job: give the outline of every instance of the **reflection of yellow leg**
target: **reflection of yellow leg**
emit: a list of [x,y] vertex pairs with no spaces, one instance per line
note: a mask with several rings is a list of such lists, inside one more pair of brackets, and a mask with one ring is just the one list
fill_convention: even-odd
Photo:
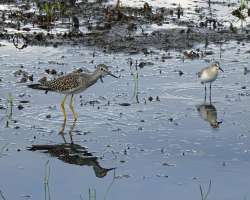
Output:
[[76,125],[76,121],[75,119],[69,131],[70,139],[70,140],[73,145],[73,134],[72,133]]
[[77,119],[77,115],[74,110],[73,101],[73,96],[74,96],[72,93],[70,101],[70,106],[69,104],[70,109],[72,112],[74,117],[74,121],[78,120]]
[[65,128],[67,118],[64,105],[67,97],[67,96],[66,94],[61,103],[61,109],[63,113],[64,117],[64,122],[62,126],[62,128],[60,132],[61,133],[63,133]]

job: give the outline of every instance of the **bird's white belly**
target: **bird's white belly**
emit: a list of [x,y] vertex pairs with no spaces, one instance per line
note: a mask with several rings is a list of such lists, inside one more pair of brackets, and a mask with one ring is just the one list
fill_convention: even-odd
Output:
[[84,91],[86,89],[84,88],[80,88],[76,89],[73,89],[61,92],[62,93],[67,95],[72,94],[78,94]]
[[205,73],[203,73],[201,77],[200,78],[200,79],[202,83],[213,82],[215,79],[216,81],[216,79],[218,75],[218,73],[211,74]]

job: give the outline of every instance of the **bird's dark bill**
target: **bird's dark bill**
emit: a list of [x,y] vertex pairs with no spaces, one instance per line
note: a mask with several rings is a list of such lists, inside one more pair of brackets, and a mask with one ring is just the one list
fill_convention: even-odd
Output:
[[108,71],[107,71],[107,73],[111,76],[115,78],[119,78],[110,72]]
[[223,72],[225,71],[220,67],[219,66],[219,70]]

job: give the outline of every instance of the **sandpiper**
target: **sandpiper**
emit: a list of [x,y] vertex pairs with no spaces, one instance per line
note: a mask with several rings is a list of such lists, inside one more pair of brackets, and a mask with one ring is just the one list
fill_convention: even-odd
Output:
[[210,83],[210,100],[211,98],[211,86],[213,81],[215,81],[218,75],[218,71],[220,70],[220,71],[224,72],[222,68],[220,66],[219,61],[218,63],[217,61],[213,63],[209,66],[205,68],[203,68],[199,73],[198,71],[198,76],[200,79],[202,84],[205,84],[205,100],[206,98],[206,83]]
[[[61,102],[61,109],[63,113],[64,117],[64,123],[65,125],[67,119],[65,110],[64,106],[66,99],[69,95],[71,95],[69,107],[73,114],[74,120],[75,121],[77,120],[77,116],[75,110],[74,112],[73,100],[74,94],[77,94],[82,92],[94,84],[100,79],[102,82],[102,77],[107,76],[105,75],[110,75],[116,78],[118,78],[118,77],[114,75],[108,70],[108,66],[107,66],[103,64],[99,64],[94,72],[89,74],[87,73],[74,72],[60,77],[54,80],[50,80],[50,81],[45,80],[39,83],[35,84],[28,85],[29,88],[48,91],[56,92],[65,95]],[[64,128],[60,131],[63,132]]]

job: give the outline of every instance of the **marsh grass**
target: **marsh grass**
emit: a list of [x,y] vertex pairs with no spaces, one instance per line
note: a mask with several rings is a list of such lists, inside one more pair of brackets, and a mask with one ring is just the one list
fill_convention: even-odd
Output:
[[0,195],[2,199],[3,200],[7,200],[3,194],[3,193],[0,189]]
[[96,189],[93,189],[89,188],[88,192],[89,198],[89,200],[96,200]]
[[49,159],[45,164],[44,180],[44,184],[45,200],[49,199],[47,200],[51,200],[50,190],[49,186],[50,170]]
[[113,176],[112,180],[107,189],[104,196],[104,200],[106,200],[109,192],[110,192],[111,189],[115,181],[116,177],[115,172],[115,168],[114,170]]
[[6,154],[3,153],[8,145],[8,143],[4,145],[0,148],[0,158],[4,156]]
[[6,117],[7,115],[6,125],[7,129],[9,126],[9,124],[12,118],[13,112],[13,104],[14,106],[13,101],[14,101],[13,98],[12,94],[10,93],[9,92],[7,102],[7,106]]
[[238,18],[237,22],[240,21],[241,23],[241,27],[243,30],[243,23],[246,21],[248,9],[248,0],[240,0],[240,4],[238,8],[232,11],[232,15],[236,17],[237,18]]
[[133,67],[133,62],[131,58],[130,63],[130,71],[133,77],[134,85],[133,94],[131,99],[134,100],[135,98],[137,104],[138,102],[139,104],[139,78],[138,63],[136,59],[136,61],[134,66]]
[[201,185],[200,184],[199,190],[200,188],[201,199],[203,200],[207,200],[209,193],[210,195],[211,189],[211,180],[210,180],[207,191],[205,193],[205,191]]
[[[113,176],[111,183],[108,186],[106,191],[103,197],[103,200],[109,199],[107,197],[114,183],[117,178],[115,173],[115,169],[114,171]],[[90,200],[97,200],[96,190],[94,187],[93,189],[89,188],[88,190],[88,194],[87,199]],[[83,195],[80,195],[80,200],[84,200],[85,199]],[[100,199],[102,199],[101,197]]]
[[63,2],[58,1],[52,2],[47,1],[43,3],[42,3],[38,0],[35,1],[35,2],[41,16],[42,16],[44,12],[45,16],[45,26],[48,30],[49,31],[51,27],[52,23],[53,22],[57,19],[55,18],[62,18],[64,14],[65,16],[66,9],[65,4],[64,6]]

